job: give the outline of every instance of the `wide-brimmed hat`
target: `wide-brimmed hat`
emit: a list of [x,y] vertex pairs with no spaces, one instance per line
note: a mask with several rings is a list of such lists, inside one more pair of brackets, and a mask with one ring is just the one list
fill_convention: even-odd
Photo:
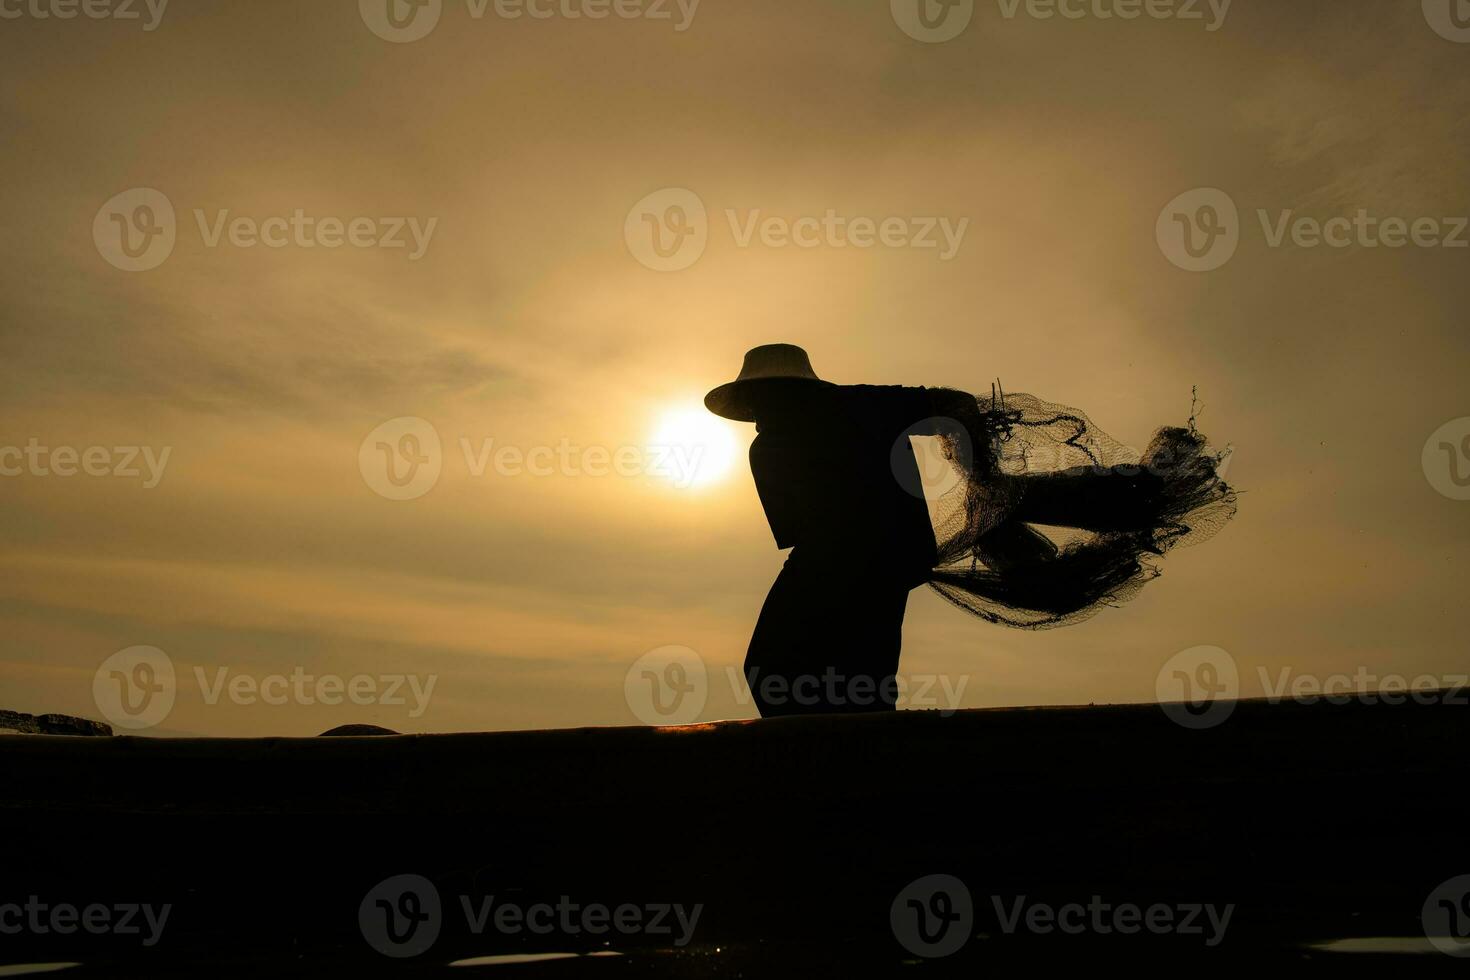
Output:
[[756,422],[754,407],[761,398],[783,388],[832,385],[815,374],[806,351],[800,347],[788,344],[770,344],[754,348],[746,353],[742,368],[736,380],[716,387],[705,396],[704,403],[709,411],[724,418],[744,422]]

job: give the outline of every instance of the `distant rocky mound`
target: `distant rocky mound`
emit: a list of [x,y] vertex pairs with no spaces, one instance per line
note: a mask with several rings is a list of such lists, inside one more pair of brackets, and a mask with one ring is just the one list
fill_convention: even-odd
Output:
[[28,734],[86,736],[113,736],[112,727],[104,723],[62,714],[33,715],[0,709],[0,734]]
[[349,724],[339,726],[322,733],[319,737],[330,737],[392,736],[402,734],[395,731],[374,725],[366,724]]

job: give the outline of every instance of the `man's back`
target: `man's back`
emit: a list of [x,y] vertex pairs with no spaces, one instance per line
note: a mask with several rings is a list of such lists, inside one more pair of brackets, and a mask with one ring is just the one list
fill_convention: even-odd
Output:
[[756,486],[778,547],[856,559],[869,568],[876,566],[922,581],[934,564],[936,547],[916,461],[905,433],[932,414],[929,392],[923,388],[836,385],[813,389],[788,410],[760,420],[749,458]]

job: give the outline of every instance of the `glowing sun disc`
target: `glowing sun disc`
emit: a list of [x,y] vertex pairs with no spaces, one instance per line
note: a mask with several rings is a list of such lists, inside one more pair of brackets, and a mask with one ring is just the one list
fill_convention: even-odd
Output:
[[682,489],[708,486],[729,477],[740,455],[738,440],[732,426],[701,408],[681,408],[668,410],[659,420],[649,444],[653,472]]

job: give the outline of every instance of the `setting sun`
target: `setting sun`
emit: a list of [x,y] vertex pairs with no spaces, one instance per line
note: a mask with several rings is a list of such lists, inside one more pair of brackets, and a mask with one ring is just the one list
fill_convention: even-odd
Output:
[[659,419],[648,446],[660,460],[659,474],[681,489],[704,487],[722,481],[732,472],[740,454],[739,442],[731,425],[712,415],[702,407],[681,406],[666,411]]

